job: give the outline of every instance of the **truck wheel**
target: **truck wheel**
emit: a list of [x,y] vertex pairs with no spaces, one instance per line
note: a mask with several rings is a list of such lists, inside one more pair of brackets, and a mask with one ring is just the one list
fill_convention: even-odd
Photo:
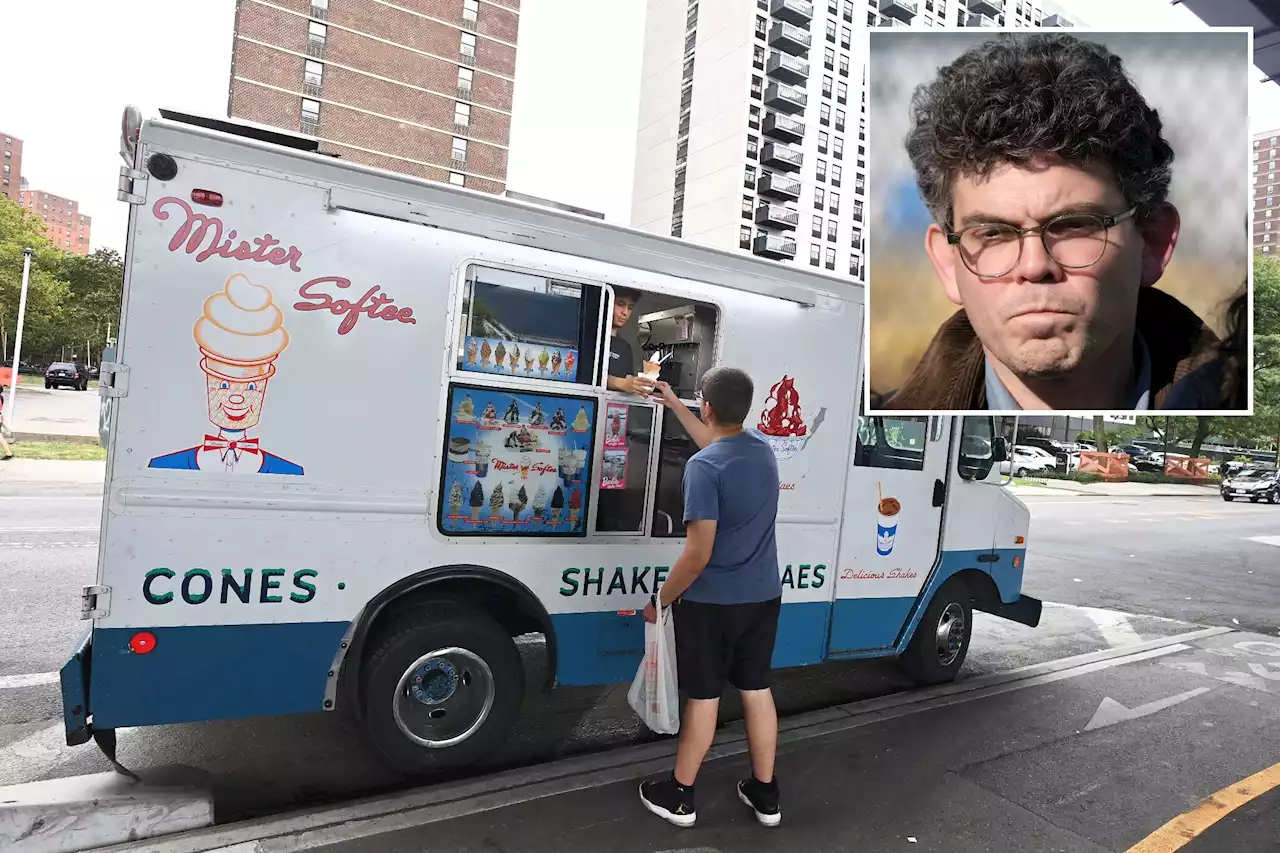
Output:
[[1234,500],[1234,496],[1224,494],[1223,496],[1223,500],[1227,502],[1230,502]]
[[972,628],[971,596],[967,584],[958,577],[947,582],[935,593],[899,662],[910,678],[921,685],[934,685],[955,680],[964,662],[969,647]]
[[367,733],[378,751],[401,772],[413,774],[474,764],[493,752],[505,737],[517,717],[525,691],[523,662],[508,632],[487,614],[461,603],[433,602],[405,613],[393,621],[370,647],[363,669],[362,693]]

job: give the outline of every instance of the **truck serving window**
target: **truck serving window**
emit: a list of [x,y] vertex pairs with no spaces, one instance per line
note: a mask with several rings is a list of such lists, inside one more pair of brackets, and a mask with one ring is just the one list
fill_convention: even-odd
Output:
[[928,424],[928,417],[858,417],[858,442],[854,457],[854,464],[858,466],[907,470],[923,470]]
[[467,272],[456,362],[458,370],[522,378],[582,384],[592,384],[601,324],[602,288],[523,272],[471,265]]
[[452,383],[449,388],[449,410],[437,513],[438,530],[447,536],[584,536],[589,502],[597,408],[596,398],[545,393]]

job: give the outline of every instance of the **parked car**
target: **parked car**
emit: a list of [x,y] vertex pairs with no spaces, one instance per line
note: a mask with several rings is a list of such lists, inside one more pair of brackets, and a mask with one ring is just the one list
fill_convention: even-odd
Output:
[[55,362],[48,367],[45,373],[45,388],[69,387],[75,390],[83,391],[87,390],[89,379],[87,369],[82,365],[65,362]]
[[1018,477],[1024,477],[1033,472],[1040,472],[1053,469],[1055,463],[1052,457],[1036,448],[1026,447],[1020,445],[1013,448],[1011,460],[1006,460],[1000,463],[1002,473],[1007,475],[1011,473]]
[[1246,499],[1254,503],[1264,499],[1273,504],[1280,501],[1280,476],[1274,469],[1244,468],[1238,473],[1223,479],[1220,486],[1221,495],[1224,501],[1231,502],[1237,498]]
[[1151,450],[1135,444],[1126,444],[1117,449],[1123,452],[1130,456],[1131,460],[1146,457],[1151,454]]

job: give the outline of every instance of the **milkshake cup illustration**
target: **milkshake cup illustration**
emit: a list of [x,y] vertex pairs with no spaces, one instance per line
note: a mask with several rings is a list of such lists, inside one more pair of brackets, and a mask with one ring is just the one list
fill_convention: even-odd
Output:
[[483,442],[479,442],[474,446],[475,462],[475,472],[478,477],[483,477],[487,476],[492,451],[488,444]]
[[567,481],[572,477],[573,452],[570,448],[564,447],[560,447],[558,455],[558,459],[560,472],[560,476]]
[[484,496],[482,487],[480,483],[476,482],[473,487],[469,497],[470,517],[472,521],[478,521],[480,511],[484,504]]
[[557,486],[554,491],[551,502],[552,523],[558,525],[561,521],[565,500],[563,491],[561,487]]
[[901,503],[894,497],[884,497],[880,494],[878,504],[877,541],[876,551],[879,556],[888,556],[892,553],[896,539]]
[[573,451],[573,459],[572,474],[576,477],[585,465],[586,454],[586,450],[581,448]]

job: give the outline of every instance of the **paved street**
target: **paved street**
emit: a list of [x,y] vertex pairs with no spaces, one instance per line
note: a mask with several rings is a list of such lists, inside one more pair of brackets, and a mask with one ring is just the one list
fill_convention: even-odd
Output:
[[40,378],[24,375],[17,391],[16,418],[10,424],[14,432],[63,437],[82,437],[97,436],[100,405],[101,400],[95,388],[84,392],[67,389],[44,389]]

